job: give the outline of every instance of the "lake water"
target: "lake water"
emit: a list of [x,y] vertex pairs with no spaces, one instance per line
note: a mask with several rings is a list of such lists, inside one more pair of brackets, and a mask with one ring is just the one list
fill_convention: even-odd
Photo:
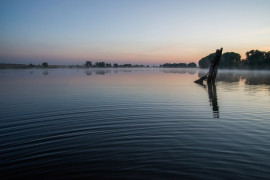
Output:
[[193,82],[206,72],[195,69],[156,69],[46,69],[0,70],[0,166],[0,179],[20,179],[24,178],[49,179],[176,179],[264,179],[270,178],[270,71],[219,71],[216,85],[198,85]]

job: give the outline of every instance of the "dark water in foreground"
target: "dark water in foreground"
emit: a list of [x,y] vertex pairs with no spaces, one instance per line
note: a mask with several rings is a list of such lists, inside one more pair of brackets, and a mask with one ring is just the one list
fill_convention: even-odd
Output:
[[216,86],[201,86],[192,82],[204,73],[196,70],[176,69],[108,69],[103,70],[61,69],[38,70],[0,70],[0,179],[20,179],[24,178],[47,179],[184,179],[266,179],[270,177],[270,72],[230,71],[224,72],[220,71]]

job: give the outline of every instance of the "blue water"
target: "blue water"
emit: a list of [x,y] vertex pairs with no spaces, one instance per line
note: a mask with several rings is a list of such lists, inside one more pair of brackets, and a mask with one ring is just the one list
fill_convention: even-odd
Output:
[[0,70],[0,179],[155,179],[270,179],[270,72],[264,71],[219,71],[216,84],[212,86],[195,84],[194,81],[206,72],[195,69],[156,69],[36,69],[14,70]]

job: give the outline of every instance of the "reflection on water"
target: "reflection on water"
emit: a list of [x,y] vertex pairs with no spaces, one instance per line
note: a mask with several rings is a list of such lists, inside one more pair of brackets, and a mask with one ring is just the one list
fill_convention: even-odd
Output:
[[[217,76],[216,81],[219,82],[227,82],[229,83],[243,81],[247,84],[250,85],[270,85],[270,71],[255,71],[237,70],[231,70],[233,71],[225,70],[220,70]],[[201,70],[200,70],[198,74],[199,77],[201,77],[205,75],[205,71]]]
[[207,84],[208,90],[209,100],[211,107],[212,105],[213,113],[213,117],[215,118],[219,118],[219,111],[218,102],[217,98],[216,87],[215,83],[209,83]]
[[85,70],[85,73],[87,76],[91,76],[92,75],[92,71],[90,70]]
[[[236,70],[220,70],[217,76],[216,81],[217,83],[221,82],[230,83],[240,83],[241,81],[248,85],[270,85],[270,72],[268,71],[256,71]],[[207,87],[209,99],[210,105],[212,106],[213,112],[213,117],[215,118],[219,118],[219,111],[217,94],[216,89],[216,83],[207,83]],[[197,73],[199,77],[203,77],[205,74],[205,70],[201,70]],[[199,84],[202,85],[205,89],[206,87],[204,84]],[[267,88],[270,90],[270,87]]]
[[204,82],[198,81],[196,82],[195,80],[195,83],[206,89],[207,89],[209,100],[210,106],[212,106],[213,114],[213,118],[219,118],[219,112],[218,101],[216,89],[216,85],[214,81],[214,83],[211,83],[207,82],[207,86],[203,84],[205,83]]
[[167,73],[178,73],[183,74],[187,73],[191,74],[195,74],[198,70],[197,68],[173,68],[171,69],[165,68],[161,70],[162,72]]
[[259,85],[263,84],[266,85],[270,85],[270,72],[266,72],[260,73],[256,72],[258,73],[247,74],[245,78],[246,80],[246,82],[245,83],[249,85]]
[[43,76],[44,74],[45,76],[48,75],[48,70],[44,70],[43,72]]
[[196,68],[161,68],[152,68],[154,69],[144,68],[135,69],[129,68],[90,68],[92,69],[87,69],[84,71],[87,76],[92,75],[92,73],[96,74],[97,75],[103,75],[113,73],[117,73],[121,72],[126,73],[138,72],[153,71],[159,71],[165,73],[175,73],[184,74],[188,73],[189,74],[193,74],[197,73],[198,69]]
[[156,179],[269,179],[270,159],[270,113],[269,72],[229,71],[219,71],[216,84],[209,84],[203,88],[194,83],[200,73],[197,69],[161,69],[157,68],[125,69],[50,69],[46,70],[49,75],[44,75],[44,69],[18,70],[0,70],[0,156],[1,162],[0,179]]
[[84,71],[87,76],[92,75],[92,73],[96,74],[97,75],[103,75],[112,73],[125,72],[132,72],[135,70],[128,69],[124,69],[118,68],[120,69],[116,68],[118,69],[110,68],[111,69],[105,68],[95,68],[91,69],[87,69]]

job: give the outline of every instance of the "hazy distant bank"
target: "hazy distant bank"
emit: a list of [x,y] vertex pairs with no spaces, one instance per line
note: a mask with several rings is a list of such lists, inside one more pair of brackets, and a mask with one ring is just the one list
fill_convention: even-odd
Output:
[[75,65],[49,65],[45,67],[46,66],[38,65],[33,65],[29,64],[31,65],[23,64],[14,64],[4,63],[0,63],[0,69],[21,69],[36,68],[72,68],[79,67],[83,68],[83,66]]
[[[110,63],[102,61],[98,62],[87,61],[83,64],[79,65],[52,65],[45,62],[41,64],[37,65],[33,64],[18,64],[4,63],[0,63],[0,69],[10,69],[23,68],[21,69],[30,68],[196,68],[198,67],[204,69],[208,69],[211,63],[215,56],[215,53],[212,53],[205,57],[204,57],[198,61],[198,66],[195,62],[185,63],[180,62],[178,63],[166,63],[158,65],[153,65],[131,64],[126,64]],[[241,55],[237,53],[233,52],[227,52],[222,54],[219,66],[220,69],[249,69],[266,70],[270,70],[270,51],[266,52],[257,50],[253,50],[246,52],[246,58],[241,60]]]

